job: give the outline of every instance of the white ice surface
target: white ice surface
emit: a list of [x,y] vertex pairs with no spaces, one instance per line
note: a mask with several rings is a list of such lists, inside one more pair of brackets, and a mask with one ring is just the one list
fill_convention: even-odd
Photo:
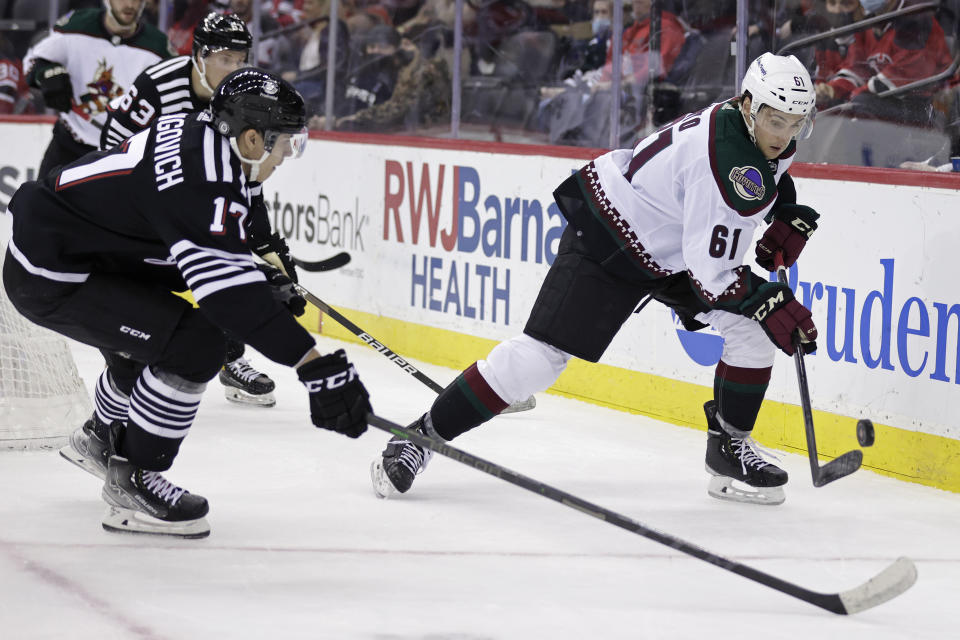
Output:
[[[819,490],[811,486],[806,458],[787,454],[784,462],[791,475],[784,506],[766,507],[723,503],[707,496],[703,433],[544,394],[533,412],[501,417],[456,441],[454,445],[730,558],[814,590],[834,593],[861,584],[901,554],[916,560],[919,582],[899,599],[852,617],[834,615],[439,456],[406,495],[389,502],[374,498],[367,468],[388,437],[374,428],[356,441],[310,426],[305,393],[294,373],[251,353],[251,361],[279,382],[275,409],[228,405],[218,382],[211,382],[194,426],[167,478],[210,499],[212,536],[204,540],[186,541],[106,533],[99,524],[104,509],[98,481],[50,452],[0,453],[0,639],[247,639],[340,638],[462,640],[521,638],[871,639],[960,638],[960,496],[861,472]],[[405,424],[428,407],[433,393],[369,348],[347,345],[379,414]],[[102,367],[98,352],[77,344],[74,355],[89,387]],[[424,372],[445,385],[454,371],[423,364]],[[343,345],[321,338],[324,351]]]

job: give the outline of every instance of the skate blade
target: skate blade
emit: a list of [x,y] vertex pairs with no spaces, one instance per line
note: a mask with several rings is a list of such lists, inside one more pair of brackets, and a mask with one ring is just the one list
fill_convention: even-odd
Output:
[[163,521],[138,511],[110,505],[102,520],[102,527],[107,531],[119,533],[128,533],[146,535],[154,535],[192,539],[208,537],[210,533],[210,528],[205,518],[201,518],[194,520],[175,522]]
[[61,457],[101,480],[105,479],[106,470],[90,460],[91,459],[76,451],[72,446],[68,444],[59,450]]
[[740,483],[734,484],[734,479],[724,476],[712,475],[708,487],[708,494],[717,499],[748,504],[768,505],[773,506],[781,504],[785,501],[785,494],[782,487],[753,487]]
[[371,462],[370,471],[373,491],[379,499],[388,499],[398,492],[383,469],[382,464],[382,457]]
[[276,400],[273,392],[269,392],[265,394],[257,395],[250,394],[236,387],[224,386],[225,397],[229,401],[239,404],[267,408],[275,406]]
[[531,410],[536,407],[536,400],[534,396],[531,396],[525,400],[516,402],[510,405],[501,412],[501,415]]

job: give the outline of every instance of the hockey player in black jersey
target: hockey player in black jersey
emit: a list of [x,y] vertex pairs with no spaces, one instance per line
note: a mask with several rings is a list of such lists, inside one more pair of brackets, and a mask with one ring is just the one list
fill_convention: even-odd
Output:
[[[788,172],[799,140],[812,130],[815,95],[808,71],[796,58],[764,54],[751,63],[743,82],[742,95],[677,119],[639,142],[634,149],[615,150],[599,157],[560,184],[553,195],[568,224],[522,334],[496,346],[486,358],[470,366],[436,398],[430,409],[412,426],[433,437],[448,441],[488,421],[512,402],[549,388],[573,356],[596,363],[621,327],[647,296],[669,307],[689,331],[712,325],[724,339],[723,354],[715,370],[713,399],[706,403],[708,493],[716,498],[759,504],[782,504],[788,473],[769,460],[751,436],[771,375],[777,348],[793,356],[797,334],[805,351],[813,351],[817,333],[809,310],[796,300],[788,287],[753,272],[744,262],[756,229],[769,223],[755,248],[757,264],[769,272],[778,252],[790,267],[817,226],[818,213],[796,202],[796,191]],[[380,497],[407,491],[430,458],[430,451],[396,436],[370,467],[374,489]]]
[[[231,14],[224,15],[211,11],[195,26],[191,55],[165,60],[144,70],[125,94],[112,101],[108,107],[108,115],[100,137],[100,149],[110,149],[151,124],[160,116],[175,113],[200,111],[207,108],[215,88],[227,74],[247,65],[252,36],[241,19]],[[229,335],[224,365],[219,375],[227,399],[238,403],[263,407],[275,406],[274,381],[250,365],[244,357],[245,345]],[[247,225],[250,247],[259,255],[296,282],[296,273],[285,241],[271,229],[259,184],[250,184],[252,199]]]
[[[24,183],[9,202],[14,229],[3,268],[3,282],[12,305],[33,322],[100,349],[109,364],[97,382],[97,407],[103,407],[110,422],[97,419],[76,435],[90,454],[90,469],[105,474],[102,496],[110,506],[103,522],[105,529],[193,537],[208,536],[207,500],[176,486],[160,474],[170,468],[193,421],[207,382],[217,375],[224,358],[224,328],[274,361],[293,367],[309,393],[311,419],[316,426],[357,438],[367,428],[368,394],[342,350],[323,356],[315,350],[313,338],[293,318],[305,306],[288,279],[273,267],[257,267],[250,252],[244,221],[250,210],[249,182],[267,179],[286,158],[300,155],[306,140],[304,103],[294,88],[274,74],[249,67],[232,73],[219,86],[208,111],[162,115],[149,127],[112,150],[94,152],[39,181]],[[170,292],[191,289],[199,309]]]

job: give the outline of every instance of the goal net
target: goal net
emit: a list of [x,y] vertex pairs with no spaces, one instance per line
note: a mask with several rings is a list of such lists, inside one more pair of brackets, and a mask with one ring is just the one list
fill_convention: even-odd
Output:
[[[57,334],[33,324],[18,313],[7,298],[4,288],[0,283],[0,449],[33,449],[58,448],[67,442],[67,436],[90,416],[92,409],[89,395],[79,375],[66,340]],[[6,234],[0,228],[0,271],[6,252]]]

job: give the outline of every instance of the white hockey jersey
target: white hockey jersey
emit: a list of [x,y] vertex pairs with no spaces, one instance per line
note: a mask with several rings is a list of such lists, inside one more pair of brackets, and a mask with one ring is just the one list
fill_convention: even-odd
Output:
[[167,37],[152,25],[142,24],[135,34],[126,39],[110,34],[104,26],[105,9],[82,9],[65,14],[57,23],[52,33],[31,47],[24,58],[24,65],[31,83],[36,86],[37,61],[43,60],[63,65],[69,73],[73,89],[72,110],[59,115],[62,122],[78,141],[99,148],[101,130],[106,119],[107,104],[129,87],[144,69],[173,55]]
[[687,271],[695,291],[707,308],[733,308],[749,286],[750,269],[743,265],[755,231],[777,200],[778,184],[793,161],[796,145],[792,141],[779,158],[767,161],[749,137],[735,99],[687,115],[645,138],[632,150],[616,150],[599,157],[579,172],[583,190],[590,199],[592,212],[618,244],[652,278]]

